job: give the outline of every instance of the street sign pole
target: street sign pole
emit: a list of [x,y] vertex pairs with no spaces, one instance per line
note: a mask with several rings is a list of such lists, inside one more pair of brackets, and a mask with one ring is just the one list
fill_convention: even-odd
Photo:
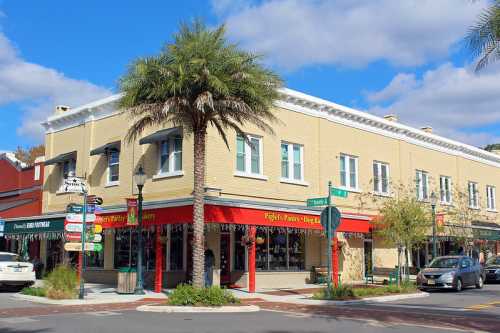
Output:
[[81,238],[81,242],[82,246],[81,253],[82,258],[81,265],[79,268],[80,270],[80,280],[79,299],[84,299],[84,280],[83,275],[85,268],[86,262],[85,249],[86,229],[86,225],[87,203],[87,193],[85,190],[83,193],[83,210]]
[[327,232],[328,262],[328,276],[327,280],[328,290],[331,290],[332,274],[331,276],[332,266],[332,260],[331,231],[331,222],[332,224],[331,217],[331,189],[332,185],[331,181],[329,181],[328,186],[328,192],[327,213]]

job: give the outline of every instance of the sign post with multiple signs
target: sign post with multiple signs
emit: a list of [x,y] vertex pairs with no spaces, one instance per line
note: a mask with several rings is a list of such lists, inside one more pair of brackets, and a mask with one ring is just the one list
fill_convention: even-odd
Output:
[[[321,223],[327,235],[328,245],[328,276],[327,280],[328,288],[331,288],[332,278],[332,270],[333,268],[334,286],[338,287],[338,254],[336,230],[340,224],[341,214],[339,210],[334,206],[332,206],[331,199],[332,196],[347,198],[348,192],[345,190],[333,187],[331,181],[328,184],[328,196],[326,197],[307,199],[307,206],[310,207],[327,206],[321,213]],[[332,245],[332,237],[334,245]],[[334,253],[332,254],[332,247]]]

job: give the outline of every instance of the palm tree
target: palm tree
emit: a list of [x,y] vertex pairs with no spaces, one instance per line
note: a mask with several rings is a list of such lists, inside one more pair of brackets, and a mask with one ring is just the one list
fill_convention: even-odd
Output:
[[479,17],[477,23],[469,29],[469,31],[466,37],[466,41],[469,48],[475,56],[479,57],[479,60],[476,66],[476,72],[484,68],[491,63],[500,59],[500,0],[495,0],[493,4],[484,10]]
[[193,286],[204,287],[204,203],[206,134],[209,127],[214,127],[229,148],[225,131],[232,130],[249,141],[243,130],[244,125],[252,124],[266,132],[273,133],[271,125],[276,119],[271,108],[282,82],[278,75],[265,68],[259,63],[260,57],[241,50],[226,40],[224,24],[215,29],[209,29],[201,21],[196,21],[192,24],[181,24],[172,44],[168,44],[158,55],[139,59],[133,62],[128,71],[120,80],[120,89],[124,95],[119,105],[129,113],[133,120],[127,134],[128,143],[136,140],[146,128],[169,125],[181,126],[185,135],[193,135],[194,148],[193,237]]

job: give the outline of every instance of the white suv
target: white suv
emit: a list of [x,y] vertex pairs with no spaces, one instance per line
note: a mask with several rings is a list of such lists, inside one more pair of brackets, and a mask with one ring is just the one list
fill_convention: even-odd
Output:
[[36,280],[34,268],[33,264],[26,262],[22,262],[17,254],[13,253],[4,252],[0,252],[0,287],[9,286],[17,286],[19,287],[30,286],[34,284]]

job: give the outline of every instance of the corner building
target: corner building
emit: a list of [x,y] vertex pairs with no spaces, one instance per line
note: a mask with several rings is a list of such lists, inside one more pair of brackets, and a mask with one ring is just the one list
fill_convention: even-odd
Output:
[[[347,198],[332,197],[342,216],[338,232],[340,248],[339,268],[342,282],[363,280],[364,274],[380,267],[393,268],[397,263],[397,249],[371,234],[371,221],[378,213],[375,207],[359,205],[360,195],[391,196],[391,183],[417,184],[420,200],[428,201],[432,190],[442,197],[437,209],[448,203],[445,177],[455,185],[474,186],[472,205],[486,216],[476,227],[494,254],[499,250],[500,230],[495,189],[500,185],[500,156],[495,154],[432,134],[429,129],[415,129],[399,123],[392,117],[381,118],[284,88],[274,108],[279,122],[273,125],[276,134],[270,135],[252,127],[245,128],[252,145],[228,131],[229,151],[213,127],[208,129],[206,156],[206,240],[216,257],[215,283],[249,288],[249,273],[255,272],[256,288],[299,287],[312,281],[312,267],[327,266],[327,242],[320,224],[320,209],[306,207],[306,199],[326,196],[328,181],[350,193]],[[119,94],[73,109],[61,107],[43,123],[46,130],[46,164],[42,211],[46,214],[62,214],[69,203],[82,201],[78,195],[62,193],[59,187],[71,171],[87,180],[89,192],[103,198],[104,251],[88,255],[89,270],[85,273],[88,281],[116,283],[118,268],[135,265],[137,247],[134,227],[127,227],[125,199],[138,195],[132,174],[142,165],[148,177],[144,190],[144,262],[146,285],[152,287],[161,270],[161,285],[170,287],[190,279],[191,269],[193,165],[193,138],[184,134],[181,128],[168,127],[151,129],[132,145],[123,140],[132,121],[116,106]],[[430,256],[426,247],[412,254],[413,266],[423,266]],[[452,251],[451,238],[440,234],[440,254]],[[245,246],[245,236],[255,234],[255,247]]]

